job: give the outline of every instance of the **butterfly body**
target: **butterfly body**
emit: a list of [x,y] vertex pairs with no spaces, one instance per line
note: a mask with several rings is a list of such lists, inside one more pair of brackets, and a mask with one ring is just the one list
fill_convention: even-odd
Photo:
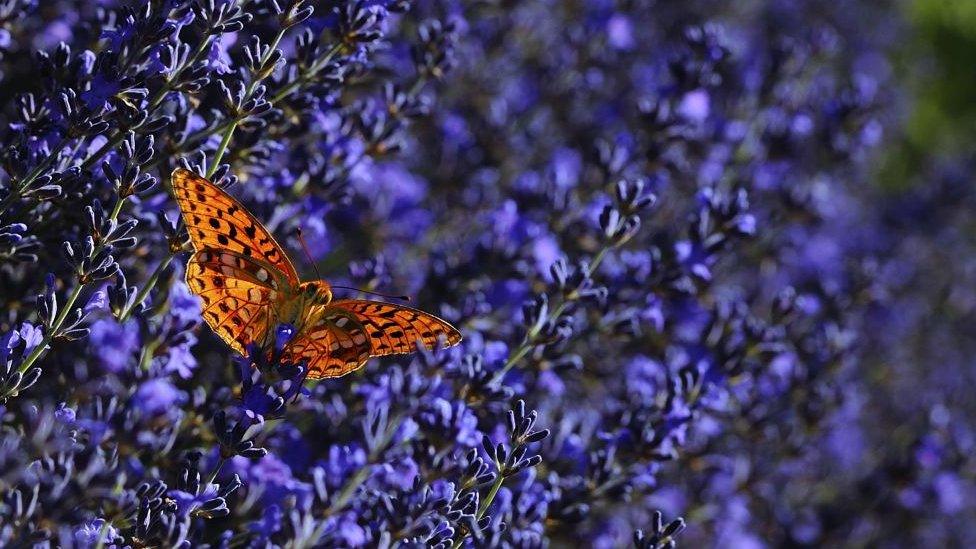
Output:
[[186,269],[186,283],[204,302],[203,318],[219,337],[238,353],[245,354],[252,343],[267,349],[273,342],[275,325],[284,324],[295,326],[296,332],[284,350],[282,361],[307,363],[310,379],[340,376],[358,369],[371,357],[414,352],[418,344],[431,349],[438,344],[453,345],[460,341],[461,334],[447,322],[422,311],[389,303],[361,300],[333,300],[330,284],[321,280],[302,282],[283,250],[259,221],[231,196],[205,179],[179,167],[172,174],[173,189],[194,248]]

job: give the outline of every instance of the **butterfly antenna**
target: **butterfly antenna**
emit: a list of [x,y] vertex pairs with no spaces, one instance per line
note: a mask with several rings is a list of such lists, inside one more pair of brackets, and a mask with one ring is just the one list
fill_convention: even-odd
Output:
[[395,299],[407,301],[409,302],[411,300],[409,296],[405,295],[394,295],[384,294],[363,289],[345,286],[333,285],[330,286],[334,288],[351,290],[373,295],[384,298],[389,299]]
[[[356,291],[388,299],[398,299],[410,302],[410,297],[406,295],[390,295],[352,287],[333,285],[330,286],[333,288],[344,289]],[[323,278],[319,272],[315,263],[310,254],[305,240],[303,236],[301,228],[296,228],[297,236],[308,261],[311,263],[316,273],[318,280]]]
[[303,251],[308,261],[312,266],[316,274],[317,278],[321,280],[323,278],[317,268],[316,264],[313,260],[308,248],[306,242],[304,238],[302,229],[300,227],[296,229],[298,238],[301,245]]

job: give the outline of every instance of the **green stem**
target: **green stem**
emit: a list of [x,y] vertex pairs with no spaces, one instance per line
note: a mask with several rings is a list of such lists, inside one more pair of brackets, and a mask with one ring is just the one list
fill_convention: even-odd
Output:
[[24,179],[22,183],[6,197],[0,204],[0,213],[5,212],[9,206],[18,199],[23,191],[32,183],[53,163],[57,156],[67,145],[70,140],[67,138],[63,138],[50,154],[43,159]]
[[427,76],[424,74],[420,74],[415,81],[408,92],[408,95],[413,96],[417,95],[421,90],[427,81]]
[[[531,350],[534,345],[534,340],[546,322],[542,320],[528,332],[520,345],[510,355],[503,366],[492,378],[491,383],[497,383]],[[554,320],[558,318],[568,306],[572,302],[578,298],[571,296],[561,303],[547,316],[546,320]],[[607,253],[613,246],[604,246],[593,259],[589,267],[591,273],[595,272],[605,257]]]
[[335,55],[340,51],[342,47],[341,43],[333,46],[319,62],[313,64],[308,71],[298,77],[276,93],[270,100],[271,103],[276,103],[287,97],[294,91],[311,80],[318,72],[325,68]]
[[592,262],[589,267],[591,273],[595,272],[605,257],[607,253],[613,246],[606,246],[601,249],[594,258]]
[[111,213],[109,219],[113,221],[116,221],[123,205],[125,201],[125,198],[119,197],[115,204]]
[[[498,475],[485,498],[479,502],[479,507],[475,519],[480,520],[484,517],[497,494],[504,482],[504,474],[503,467],[500,466]],[[461,546],[463,542],[471,533],[469,532],[455,540],[451,549],[457,549]]]
[[148,371],[155,353],[156,351],[162,343],[160,339],[155,339],[142,347],[139,363],[139,367],[141,371]]
[[505,477],[500,470],[498,477],[493,483],[488,494],[483,501],[476,515],[477,520],[482,519],[487,512],[495,497],[503,484]]
[[388,444],[399,427],[402,421],[402,417],[398,416],[387,427],[381,442],[375,445],[374,449],[367,457],[367,461],[345,485],[337,497],[324,513],[324,516],[329,516],[343,509],[356,490],[367,479],[371,466],[376,465],[384,447]]
[[161,163],[173,157],[177,157],[191,149],[194,145],[205,140],[216,132],[221,132],[225,130],[232,124],[236,124],[236,120],[232,119],[225,119],[212,128],[206,128],[195,132],[184,138],[175,150],[171,151],[166,155],[159,155],[150,162],[145,168],[146,171],[152,170]]
[[96,544],[95,549],[102,549],[106,540],[106,536],[110,527],[111,527],[111,523],[107,520],[106,520],[99,530]]
[[[227,149],[237,127],[242,119],[236,113],[233,121],[225,131],[220,144],[214,154],[214,156],[206,174],[206,179],[211,179],[218,168],[221,160]],[[275,38],[258,63],[258,67],[262,67],[268,60],[272,54],[276,51],[281,40],[288,29],[281,28]],[[262,78],[254,78],[247,87],[244,98],[244,102],[250,99]]]
[[22,374],[28,370],[42,355],[65,321],[74,304],[80,295],[83,288],[81,283],[74,288],[62,307],[51,326],[46,332],[40,344],[32,350],[17,370]]
[[85,142],[83,139],[78,139],[76,143],[70,152],[65,159],[63,163],[59,163],[58,170],[62,171],[68,167],[76,157],[83,146],[84,146]]
[[[202,54],[209,46],[213,38],[208,35],[201,43],[184,65],[172,75],[149,101],[148,112],[153,112],[163,101],[168,93],[173,90],[173,83],[177,80],[184,70],[193,65]],[[105,154],[125,139],[128,129],[120,129],[115,132],[109,140],[81,164],[82,168],[86,169],[90,168]]]
[[136,296],[135,300],[130,303],[121,313],[118,319],[120,323],[124,323],[131,315],[137,305],[145,300],[149,293],[157,283],[161,275],[174,259],[175,255],[170,255],[159,263],[144,286],[140,289]]
[[[381,442],[377,444],[367,457],[366,461],[345,484],[335,499],[323,513],[322,518],[329,517],[342,510],[357,490],[368,477],[371,466],[376,466],[383,449],[390,441],[402,422],[402,416],[396,416],[395,420],[388,425]],[[325,521],[323,520],[309,539],[320,539],[325,527]]]
[[86,170],[89,169],[97,163],[100,159],[103,156],[124,140],[126,135],[127,130],[119,130],[94,153],[81,163],[81,168]]
[[[59,333],[63,325],[86,284],[79,283],[73,290],[59,311],[49,330],[47,330],[41,342],[25,359],[18,369],[21,374],[27,371],[43,354],[51,342]],[[117,219],[125,199],[120,198],[116,202],[110,215],[110,219],[114,221]],[[96,246],[94,254],[98,254],[104,245],[103,241]]]
[[[213,485],[218,475],[226,461],[226,457],[221,456],[210,477],[208,481],[208,485]],[[203,487],[206,489],[206,486]]]
[[330,516],[343,509],[356,490],[361,486],[368,476],[370,467],[374,464],[368,463],[354,473],[356,474],[346,484],[331,505],[324,512],[324,516]]
[[240,120],[235,118],[232,124],[228,127],[223,136],[221,142],[215,152],[210,166],[207,171],[206,176],[207,179],[211,179],[219,166],[222,158],[227,149],[231,139]]
[[[505,375],[509,371],[533,348],[535,338],[541,329],[547,322],[541,321],[528,332],[520,345],[509,357],[503,366],[493,377],[490,383],[495,383],[500,381]],[[555,308],[552,313],[547,316],[546,320],[553,320],[558,318],[572,300],[572,299],[565,301]]]
[[[50,155],[49,155],[31,171],[16,191],[10,193],[0,204],[0,213],[4,212],[19,196],[21,192],[47,169],[71,139],[64,138]],[[148,111],[152,112],[161,104],[167,93],[172,90],[172,84],[188,66],[192,66],[208,47],[213,37],[209,36],[201,42],[201,43],[188,60],[163,86],[153,97],[149,103]],[[124,139],[128,130],[117,130],[108,140],[107,142],[81,164],[82,168],[87,169],[92,167],[100,158]]]

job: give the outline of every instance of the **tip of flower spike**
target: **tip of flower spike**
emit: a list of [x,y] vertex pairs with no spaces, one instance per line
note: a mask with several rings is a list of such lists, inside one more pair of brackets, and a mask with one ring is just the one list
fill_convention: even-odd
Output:
[[296,331],[294,325],[283,323],[277,326],[275,332],[275,350],[280,353],[288,343],[294,336]]

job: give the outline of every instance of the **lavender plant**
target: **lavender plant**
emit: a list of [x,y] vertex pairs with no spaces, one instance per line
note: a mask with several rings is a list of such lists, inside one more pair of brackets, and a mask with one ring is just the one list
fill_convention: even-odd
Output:
[[[939,358],[939,337],[905,343],[934,315],[945,338],[963,330],[971,310],[965,265],[938,273],[947,246],[968,257],[971,191],[933,164],[933,189],[890,196],[871,184],[872,164],[901,123],[904,105],[886,56],[904,25],[891,7],[858,1],[729,5],[706,2],[525,2],[250,0],[0,1],[0,301],[0,545],[83,547],[412,547],[677,546],[963,544],[973,539],[971,429],[961,419],[970,404],[945,399],[955,378],[945,368],[965,363],[970,341],[929,374],[909,365]],[[198,172],[238,197],[297,259],[306,239],[310,266],[338,285],[412,296],[414,303],[460,327],[461,346],[375,360],[346,377],[305,383],[306,366],[280,359],[296,327],[274,325],[274,343],[239,357],[201,322],[200,301],[183,282],[188,239],[169,189],[169,174],[178,165]],[[931,215],[946,216],[945,224],[909,223]],[[925,399],[905,399],[924,379]]]

